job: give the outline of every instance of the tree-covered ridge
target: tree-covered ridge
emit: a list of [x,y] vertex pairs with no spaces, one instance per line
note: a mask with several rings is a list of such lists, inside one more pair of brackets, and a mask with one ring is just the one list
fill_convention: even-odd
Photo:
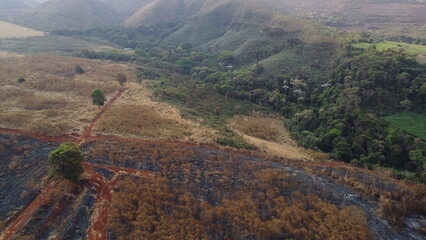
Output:
[[426,143],[420,139],[407,134],[394,127],[378,116],[402,110],[424,110],[426,105],[426,66],[417,64],[413,59],[400,52],[389,51],[377,52],[372,48],[354,57],[346,59],[336,68],[334,78],[321,93],[312,95],[313,104],[300,109],[294,116],[292,120],[293,128],[303,144],[331,153],[338,159],[362,165],[371,165],[376,164],[389,167],[404,169],[418,173],[412,178],[421,181],[425,182]]

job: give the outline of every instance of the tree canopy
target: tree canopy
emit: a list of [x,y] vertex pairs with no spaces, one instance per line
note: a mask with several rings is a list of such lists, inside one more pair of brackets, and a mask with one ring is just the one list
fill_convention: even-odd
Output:
[[78,181],[79,177],[84,171],[80,163],[84,162],[84,158],[82,153],[79,147],[73,143],[63,143],[55,150],[49,153],[49,157],[50,171],[51,175],[57,177],[61,177],[75,182]]
[[103,106],[106,100],[106,99],[103,93],[100,89],[97,89],[93,91],[91,95],[92,99],[93,106],[94,105],[95,105],[99,107]]

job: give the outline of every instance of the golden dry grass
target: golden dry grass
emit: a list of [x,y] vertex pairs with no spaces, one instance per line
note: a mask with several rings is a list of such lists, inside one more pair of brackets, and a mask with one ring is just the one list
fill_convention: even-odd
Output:
[[134,135],[146,138],[159,139],[169,138],[178,139],[184,139],[191,134],[186,126],[173,119],[163,117],[153,108],[145,106],[136,106],[124,104],[116,104],[110,108],[96,126],[96,131],[111,133],[115,134]]
[[45,35],[45,33],[31,29],[17,25],[11,23],[0,21],[0,38],[23,38],[37,36],[41,36]]
[[93,131],[103,134],[111,134],[132,136],[150,139],[172,139],[195,143],[214,144],[216,136],[215,131],[199,125],[188,120],[183,119],[179,110],[167,104],[156,102],[151,99],[152,93],[143,85],[127,82],[128,89],[120,100],[115,105],[105,112],[102,118],[95,127]]
[[299,147],[296,141],[292,139],[291,135],[284,125],[284,118],[270,115],[264,115],[257,113],[253,113],[249,116],[237,116],[230,120],[230,127],[239,134],[249,143],[254,145],[259,148],[260,151],[278,157],[295,160],[319,160],[323,161],[329,159],[329,156],[325,154]]
[[[98,108],[91,103],[90,92],[99,87],[106,95],[107,99],[111,97],[117,92],[119,85],[115,79],[115,75],[120,72],[126,73],[130,78],[133,73],[133,67],[129,65],[117,64],[109,62],[76,58],[45,55],[36,55],[32,56],[12,56],[0,58],[0,112],[0,127],[19,128],[30,129],[37,132],[57,135],[82,131],[98,112]],[[73,72],[76,65],[80,65],[86,70],[86,74],[78,75]],[[22,76],[27,80],[23,83],[18,83],[17,79]]]
[[421,64],[426,64],[426,55],[420,55],[416,57],[416,61]]

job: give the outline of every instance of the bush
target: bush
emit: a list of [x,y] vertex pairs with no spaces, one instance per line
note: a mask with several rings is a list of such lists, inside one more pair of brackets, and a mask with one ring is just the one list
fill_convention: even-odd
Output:
[[99,107],[103,106],[106,100],[106,99],[103,93],[100,89],[97,89],[93,91],[91,95],[93,105],[95,105]]
[[78,74],[82,74],[86,72],[85,71],[81,66],[77,65],[75,68],[75,72]]
[[22,77],[20,77],[16,80],[20,83],[22,83],[26,81],[26,79],[25,78],[21,76]]
[[55,150],[49,153],[50,174],[55,177],[61,177],[75,182],[78,181],[80,175],[84,172],[83,168],[81,164],[84,160],[83,155],[79,147],[72,143],[63,143]]

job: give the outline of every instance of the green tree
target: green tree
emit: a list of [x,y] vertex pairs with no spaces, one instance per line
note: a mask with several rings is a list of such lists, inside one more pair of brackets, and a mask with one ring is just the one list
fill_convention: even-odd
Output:
[[120,85],[123,87],[124,83],[127,82],[127,78],[125,74],[123,73],[119,73],[118,75],[117,73],[117,78],[116,78]]
[[84,171],[83,167],[82,167],[81,163],[85,161],[82,153],[78,146],[73,143],[63,143],[55,150],[49,153],[49,160],[48,160],[50,167],[50,175],[57,177],[61,177],[75,182],[78,181],[79,177]]
[[220,53],[217,60],[222,63],[226,65],[231,64],[234,60],[235,59],[234,56],[233,52],[229,51],[224,51]]
[[91,95],[92,99],[92,103],[100,108],[102,106],[103,106],[106,100],[106,99],[103,93],[100,89],[97,89],[93,91]]

